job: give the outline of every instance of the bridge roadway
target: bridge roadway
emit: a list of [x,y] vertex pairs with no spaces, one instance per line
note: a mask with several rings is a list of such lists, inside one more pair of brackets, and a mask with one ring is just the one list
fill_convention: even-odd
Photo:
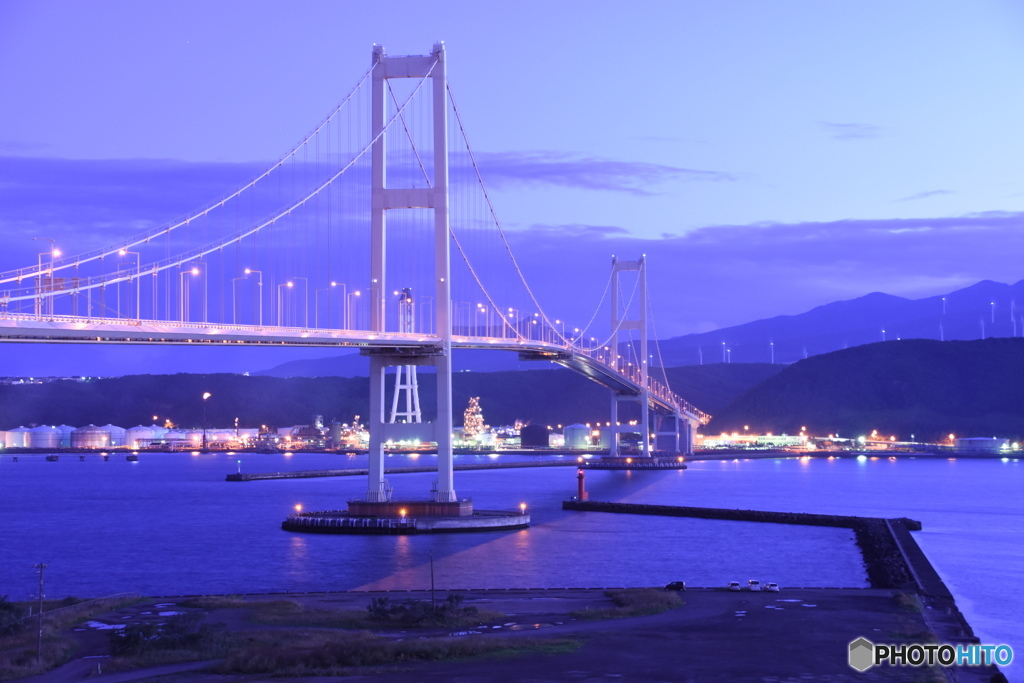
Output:
[[[357,349],[367,354],[377,349],[400,355],[427,355],[440,348],[442,341],[438,336],[409,333],[381,333],[363,330],[315,329],[193,322],[180,322],[11,313],[0,313],[0,342],[52,343],[218,345],[291,346]],[[544,360],[560,364],[620,394],[637,396],[643,392],[639,378],[618,371],[601,359],[582,350],[547,341],[465,336],[452,336],[452,347],[460,349],[488,349],[518,352],[523,360]],[[659,384],[649,391],[649,403],[655,410],[671,413],[678,411],[691,420],[706,423],[710,417]]]

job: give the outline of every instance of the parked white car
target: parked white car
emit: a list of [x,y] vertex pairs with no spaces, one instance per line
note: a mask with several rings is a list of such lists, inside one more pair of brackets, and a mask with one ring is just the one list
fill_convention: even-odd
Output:
[[778,584],[774,582],[770,582],[765,585],[764,590],[770,592],[779,592],[780,588]]
[[756,592],[761,592],[762,588],[759,580],[748,580],[748,590]]
[[740,583],[737,581],[733,581],[728,584],[728,591],[740,591],[741,589]]

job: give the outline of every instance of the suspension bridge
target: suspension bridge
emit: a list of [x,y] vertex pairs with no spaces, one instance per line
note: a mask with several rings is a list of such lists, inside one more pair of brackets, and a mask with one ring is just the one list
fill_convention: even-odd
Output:
[[[384,477],[384,443],[420,417],[411,407],[417,366],[437,368],[437,415],[431,424],[438,451],[437,503],[457,502],[452,475],[451,353],[456,349],[516,350],[522,359],[552,361],[582,374],[610,389],[611,455],[618,454],[620,432],[640,432],[643,457],[661,451],[691,453],[693,428],[709,418],[670,389],[655,340],[647,337],[654,323],[647,295],[646,259],[613,260],[608,282],[589,322],[579,327],[547,314],[527,282],[489,195],[448,82],[444,44],[438,42],[427,56],[388,56],[382,46],[373,46],[371,65],[331,113],[287,153],[249,181],[179,220],[92,251],[70,253],[53,238],[37,236],[44,248],[33,264],[0,274],[0,341],[122,344],[249,345],[355,348],[368,357],[370,368],[370,462],[366,503],[391,501],[392,492]],[[400,368],[390,422],[384,405],[387,368]],[[633,425],[619,423],[620,404],[639,403],[640,419]],[[406,392],[406,411],[398,410],[398,391]],[[603,310],[610,327],[596,324]]]

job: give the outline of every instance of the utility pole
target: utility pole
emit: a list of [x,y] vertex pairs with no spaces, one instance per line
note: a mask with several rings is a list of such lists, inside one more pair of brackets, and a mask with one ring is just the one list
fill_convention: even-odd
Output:
[[436,615],[435,588],[434,572],[433,553],[431,548],[429,551],[430,566],[431,588],[431,601],[432,613]]
[[32,567],[39,570],[39,589],[37,617],[38,621],[37,646],[37,665],[41,660],[42,639],[43,627],[43,610],[44,588],[44,572],[47,566],[45,563],[40,563]]

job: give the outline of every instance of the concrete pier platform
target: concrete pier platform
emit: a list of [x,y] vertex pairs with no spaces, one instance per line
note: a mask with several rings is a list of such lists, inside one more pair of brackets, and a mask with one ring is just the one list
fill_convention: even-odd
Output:
[[282,524],[283,530],[296,532],[349,535],[404,535],[426,533],[440,533],[511,530],[527,528],[532,520],[525,510],[511,511],[474,510],[471,500],[444,502],[421,500],[379,502],[350,501],[347,510],[306,512],[290,515]]

